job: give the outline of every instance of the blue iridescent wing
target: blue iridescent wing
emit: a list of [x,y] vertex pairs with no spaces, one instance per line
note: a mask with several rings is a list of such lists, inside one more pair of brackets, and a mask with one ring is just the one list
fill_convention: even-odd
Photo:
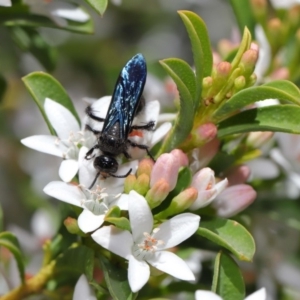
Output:
[[145,59],[142,54],[137,54],[129,60],[122,70],[117,81],[107,115],[103,126],[102,133],[108,133],[112,127],[118,123],[120,132],[119,139],[127,139],[131,125],[135,115],[144,86],[146,80],[147,72]]

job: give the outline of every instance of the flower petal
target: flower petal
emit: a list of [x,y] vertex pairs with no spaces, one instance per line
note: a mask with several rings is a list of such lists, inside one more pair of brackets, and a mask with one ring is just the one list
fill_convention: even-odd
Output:
[[135,292],[139,291],[147,282],[150,276],[150,269],[148,264],[144,261],[137,260],[132,254],[129,258],[128,277],[129,284],[131,288],[132,291]]
[[86,209],[84,209],[78,218],[78,225],[81,230],[85,233],[94,231],[95,230],[101,226],[103,224],[105,216],[104,214],[100,215],[96,215]]
[[127,194],[123,194],[118,198],[116,198],[118,199],[110,204],[111,205],[116,205],[122,210],[128,210],[128,205],[129,195]]
[[89,15],[85,12],[79,7],[74,6],[69,3],[65,3],[65,2],[60,1],[56,3],[52,3],[52,9],[51,14],[55,16],[59,16],[59,17],[78,22],[85,22],[89,20]]
[[179,215],[178,215],[165,222],[159,226],[159,230],[152,236],[159,240],[163,240],[164,243],[162,249],[167,249],[175,246],[179,244],[183,241],[190,237],[199,228],[200,216],[190,213],[184,213]]
[[21,142],[25,146],[38,151],[49,154],[54,155],[59,157],[63,157],[63,154],[66,149],[61,143],[58,143],[58,138],[53,136],[43,135],[35,135],[37,136],[33,136],[22,139]]
[[59,181],[53,181],[46,185],[44,189],[43,190],[46,194],[57,199],[73,205],[81,207],[81,203],[84,198],[85,200],[85,197],[81,190],[78,186]]
[[163,139],[170,130],[172,126],[173,125],[169,122],[167,122],[158,127],[155,131],[152,136],[150,147],[150,148],[154,146],[156,144]]
[[257,291],[246,297],[244,300],[265,300],[267,297],[266,293],[266,289],[264,288],[262,288]]
[[182,280],[187,280],[191,281],[196,279],[194,275],[185,262],[175,254],[171,252],[165,251],[158,251],[154,253],[154,256],[147,260],[151,265],[160,270],[164,272]]
[[0,6],[3,6],[8,7],[12,6],[11,0],[0,0]]
[[44,107],[45,108],[45,112],[51,124],[55,130],[60,139],[67,139],[69,136],[71,132],[76,133],[81,130],[80,129],[79,125],[76,119],[70,111],[66,108],[57,102],[54,101],[46,97]]
[[97,300],[96,296],[95,296],[94,292],[90,286],[85,275],[83,273],[79,278],[75,286],[74,292],[72,300],[83,300],[81,299],[90,300]]
[[131,254],[131,250],[133,243],[133,239],[131,234],[127,231],[119,229],[113,226],[105,226],[95,231],[91,236],[95,242],[114,253],[128,260]]
[[134,191],[129,192],[128,208],[130,221],[132,233],[134,241],[140,241],[143,237],[144,232],[150,233],[153,228],[153,217],[151,211],[147,202],[144,197],[140,195]]
[[195,294],[195,299],[198,300],[222,300],[222,298],[213,292],[211,291],[201,290],[197,290]]
[[73,179],[76,174],[78,170],[78,162],[75,160],[69,159],[67,160],[63,160],[60,166],[59,171],[59,175],[61,179],[65,182],[69,182]]

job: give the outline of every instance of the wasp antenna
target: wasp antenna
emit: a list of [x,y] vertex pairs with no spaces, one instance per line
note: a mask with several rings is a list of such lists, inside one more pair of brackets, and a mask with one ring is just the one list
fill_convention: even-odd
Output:
[[90,188],[91,190],[94,185],[96,181],[100,174],[100,172],[98,172],[95,177],[92,183],[88,189],[90,190]]
[[110,176],[117,178],[125,178],[126,177],[131,173],[132,169],[132,168],[124,175],[116,175],[109,173]]

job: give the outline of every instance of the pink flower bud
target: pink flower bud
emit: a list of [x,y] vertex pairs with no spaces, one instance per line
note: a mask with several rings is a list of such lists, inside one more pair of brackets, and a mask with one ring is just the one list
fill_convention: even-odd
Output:
[[141,160],[138,166],[137,175],[138,176],[142,174],[146,174],[150,176],[151,173],[153,168],[154,164],[153,160],[149,158],[146,158]]
[[230,186],[244,183],[245,182],[246,182],[250,175],[251,171],[249,167],[245,165],[241,165],[231,168],[226,174],[226,176],[228,180]]
[[68,217],[64,220],[64,224],[68,231],[69,232],[72,234],[77,234],[82,231],[80,230],[76,219],[69,217]]
[[169,185],[170,189],[169,191],[173,190],[176,185],[178,176],[178,171],[180,167],[181,167],[180,162],[177,158],[177,157],[170,153],[165,153],[160,156],[156,162],[153,168],[151,175],[150,183],[150,187],[153,187],[159,180],[163,179],[167,181]]
[[179,160],[179,163],[180,167],[187,166],[189,162],[188,159],[187,155],[181,150],[179,149],[175,149],[171,151],[171,153],[178,162]]
[[255,190],[250,186],[245,184],[241,184],[226,188],[217,198],[213,203],[213,205],[217,212],[218,216],[227,218],[237,214],[238,213],[243,210],[251,204],[255,199],[257,194]]
[[253,49],[248,49],[250,50],[245,51],[241,58],[240,67],[242,67],[243,73],[246,77],[250,76],[253,72],[257,61],[258,59],[258,51]]
[[196,129],[196,142],[197,144],[201,144],[206,143],[212,140],[216,137],[217,133],[217,128],[215,124],[213,123],[206,123],[204,124],[203,124]]
[[[289,79],[290,75],[290,73],[288,69],[289,68],[283,67],[277,69],[270,74],[270,78],[272,78],[274,80],[285,80]],[[299,32],[300,34],[300,31]],[[299,39],[300,41],[300,38]]]
[[246,141],[247,144],[255,148],[258,148],[262,146],[268,141],[271,139],[274,134],[273,132],[269,132],[265,131],[266,132],[253,132],[249,133],[249,134]]
[[217,183],[216,182],[214,174],[214,171],[209,168],[203,168],[198,172],[194,175],[191,186],[197,189],[198,191],[198,196],[195,202],[192,204],[191,209],[195,210],[208,205],[214,200],[216,196],[222,192],[228,184],[228,180],[226,178],[221,181]]
[[150,207],[152,208],[156,207],[161,204],[161,203],[167,196],[170,190],[170,188],[169,183],[164,179],[162,178],[156,182],[147,193],[145,197]]

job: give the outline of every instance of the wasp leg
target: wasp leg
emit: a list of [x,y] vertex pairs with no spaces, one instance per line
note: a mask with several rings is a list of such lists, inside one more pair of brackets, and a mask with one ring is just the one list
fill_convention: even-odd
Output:
[[91,131],[92,133],[96,135],[101,134],[101,131],[94,130],[90,125],[86,124],[85,126],[85,130]]
[[152,131],[154,130],[155,122],[153,121],[151,121],[145,125],[135,125],[131,126],[130,131],[131,132],[133,130],[145,130]]
[[100,174],[100,172],[98,172],[95,177],[92,183],[89,187],[88,189],[91,190],[95,183]]
[[130,140],[127,140],[128,143],[133,147],[135,147],[145,150],[150,158],[155,162],[155,160],[151,153],[150,152],[147,145],[143,145],[135,143]]
[[104,122],[105,120],[105,118],[101,118],[94,115],[93,116],[93,112],[91,106],[87,106],[85,110],[86,114],[92,119],[100,122]]
[[85,158],[85,159],[89,160],[95,157],[95,155],[92,156],[92,154],[95,149],[99,149],[99,145],[97,144],[94,146],[86,153]]

